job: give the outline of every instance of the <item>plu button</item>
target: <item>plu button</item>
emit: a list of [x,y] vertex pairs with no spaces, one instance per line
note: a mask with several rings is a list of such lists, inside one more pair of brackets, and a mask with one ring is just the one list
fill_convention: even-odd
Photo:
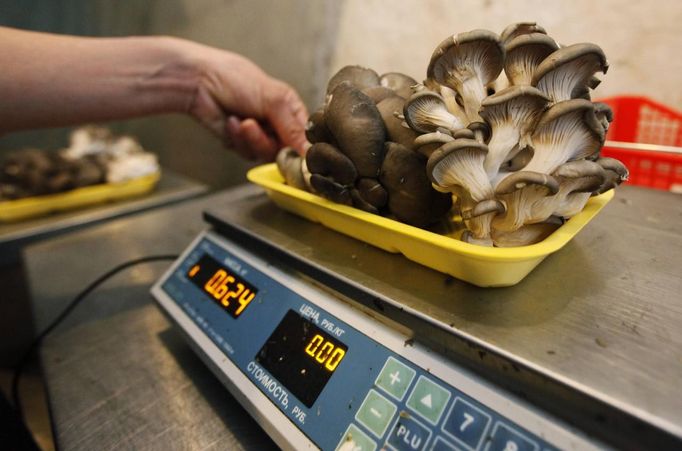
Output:
[[449,391],[424,376],[420,376],[407,402],[408,406],[435,426],[437,424],[448,402],[451,395]]
[[431,435],[430,429],[428,428],[411,415],[406,412],[401,412],[393,428],[392,432],[388,438],[387,443],[391,449],[399,451],[417,451],[425,449]]
[[389,357],[375,382],[375,384],[397,400],[401,402],[415,375],[415,370],[405,365],[392,357]]

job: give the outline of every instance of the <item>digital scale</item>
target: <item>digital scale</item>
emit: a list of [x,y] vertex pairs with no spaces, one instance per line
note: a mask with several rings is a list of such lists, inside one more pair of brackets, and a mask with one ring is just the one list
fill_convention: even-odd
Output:
[[[553,381],[503,350],[488,349],[438,318],[439,303],[420,308],[391,294],[391,282],[397,290],[411,277],[420,278],[412,284],[425,290],[445,290],[456,281],[407,261],[402,256],[388,254],[277,209],[259,191],[204,213],[210,228],[200,234],[151,290],[155,299],[186,336],[190,344],[234,396],[282,449],[367,450],[457,450],[516,451],[565,449],[588,450],[622,446],[618,439],[635,433],[647,443],[669,444],[678,439],[630,413],[591,398],[589,391],[568,396],[575,391],[563,381]],[[371,281],[374,274],[386,274],[387,287]],[[486,362],[480,368],[470,362],[477,359]],[[621,433],[613,427],[631,428]],[[428,291],[415,295],[429,298]],[[599,422],[605,425],[600,434]]]

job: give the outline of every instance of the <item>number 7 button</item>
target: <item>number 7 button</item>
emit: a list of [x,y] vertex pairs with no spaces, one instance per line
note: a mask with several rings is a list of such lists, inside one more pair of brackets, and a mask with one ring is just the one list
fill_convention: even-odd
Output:
[[453,404],[442,428],[446,435],[463,445],[469,450],[474,450],[478,449],[491,420],[490,416],[482,410],[461,398],[458,397]]

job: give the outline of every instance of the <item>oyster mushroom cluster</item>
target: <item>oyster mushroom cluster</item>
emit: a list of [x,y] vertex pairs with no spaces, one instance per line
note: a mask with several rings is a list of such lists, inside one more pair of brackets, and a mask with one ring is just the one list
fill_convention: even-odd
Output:
[[613,115],[607,104],[591,102],[589,93],[600,83],[595,74],[606,74],[608,67],[606,57],[598,46],[588,43],[560,46],[536,23],[518,23],[509,26],[500,35],[486,30],[476,30],[449,37],[439,44],[433,53],[428,66],[424,89],[410,96],[404,108],[404,118],[410,128],[423,134],[415,140],[429,144],[416,150],[428,156],[427,173],[435,188],[455,195],[466,230],[462,236],[463,240],[481,245],[514,246],[538,242],[555,230],[564,220],[580,212],[590,196],[610,189],[627,178],[627,169],[617,160],[598,157]]
[[316,193],[335,202],[352,206],[372,213],[384,215],[415,226],[425,227],[442,218],[452,207],[452,195],[434,190],[426,172],[427,157],[412,150],[418,133],[403,125],[403,120],[398,117],[417,82],[410,77],[399,73],[388,73],[380,76],[371,69],[355,66],[346,66],[329,80],[325,103],[310,116],[306,132],[307,138],[312,144],[302,159],[293,149],[284,148],[278,155],[277,164],[288,184]]
[[[558,45],[539,25],[529,22],[509,25],[500,35],[486,30],[475,30],[448,37],[434,49],[422,84],[398,74],[377,75],[368,69],[347,66],[331,79],[325,106],[311,116],[308,137],[313,144],[305,158],[298,186],[319,193],[325,197],[371,211],[363,202],[402,221],[425,227],[445,213],[448,202],[420,184],[418,188],[404,182],[425,176],[433,189],[455,200],[449,216],[460,218],[464,229],[460,239],[475,244],[500,247],[528,245],[543,240],[567,219],[581,211],[591,196],[607,191],[627,179],[628,171],[620,161],[599,156],[613,114],[607,104],[591,101],[591,92],[600,82],[597,74],[606,74],[609,65],[602,50],[593,44]],[[413,199],[421,196],[439,200],[420,204],[434,210],[419,211],[420,223],[391,205],[391,196]],[[376,189],[386,193],[388,210],[367,200]],[[389,165],[395,148],[400,148],[401,160],[415,160],[411,167]],[[349,178],[342,178],[336,171],[346,166]],[[344,164],[331,159],[340,155]],[[325,165],[316,165],[319,158]]]
[[81,187],[104,183],[118,182],[138,177],[159,171],[159,166],[155,155],[145,151],[136,140],[128,136],[114,137],[108,129],[90,126],[77,129],[71,134],[70,146],[57,152],[37,149],[26,149],[9,154],[0,165],[0,200],[12,200],[35,196],[58,193]]

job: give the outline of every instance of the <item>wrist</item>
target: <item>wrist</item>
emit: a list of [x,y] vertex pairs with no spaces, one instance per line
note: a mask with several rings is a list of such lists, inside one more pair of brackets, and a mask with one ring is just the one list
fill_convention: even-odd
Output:
[[194,56],[196,44],[179,38],[160,36],[162,37],[142,38],[151,40],[150,45],[150,58],[158,63],[152,65],[147,73],[138,79],[137,89],[145,95],[150,95],[157,100],[153,101],[158,112],[173,113],[186,113],[190,110],[201,84],[204,71],[203,66],[199,59]]

